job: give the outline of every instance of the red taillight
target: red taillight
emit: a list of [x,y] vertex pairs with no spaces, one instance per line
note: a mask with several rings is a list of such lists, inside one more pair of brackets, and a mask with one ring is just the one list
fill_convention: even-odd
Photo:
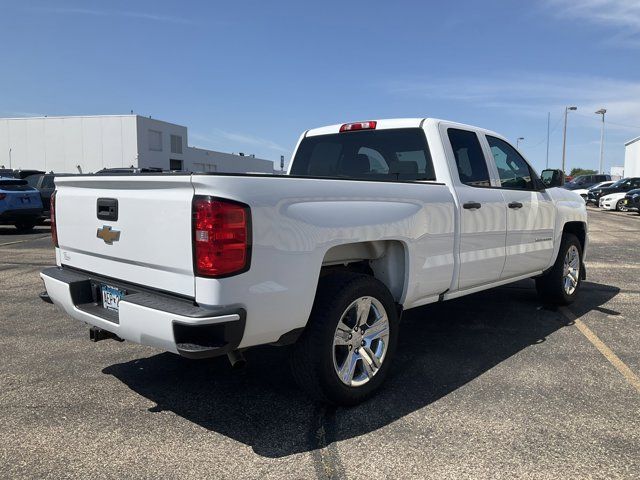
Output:
[[344,124],[340,128],[339,132],[346,132],[360,130],[368,130],[376,128],[377,122],[375,121],[367,121],[365,122],[359,122]]
[[250,210],[248,206],[237,202],[206,196],[195,196],[192,204],[193,220],[194,271],[196,275],[211,277],[223,277],[244,272],[249,268],[251,251]]
[[56,226],[55,201],[56,191],[54,191],[51,196],[50,203],[50,225],[52,240],[55,247],[59,247],[58,241],[57,230]]
[[0,193],[0,200],[4,200],[5,199],[7,195],[4,193]]

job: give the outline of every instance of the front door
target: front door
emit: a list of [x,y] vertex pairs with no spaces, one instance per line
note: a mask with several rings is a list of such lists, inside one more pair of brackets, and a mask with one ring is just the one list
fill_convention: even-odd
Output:
[[535,174],[524,158],[508,142],[496,137],[485,135],[494,161],[507,211],[506,259],[501,278],[506,279],[543,270],[549,265],[553,254],[554,242],[555,206],[547,191],[536,191]]

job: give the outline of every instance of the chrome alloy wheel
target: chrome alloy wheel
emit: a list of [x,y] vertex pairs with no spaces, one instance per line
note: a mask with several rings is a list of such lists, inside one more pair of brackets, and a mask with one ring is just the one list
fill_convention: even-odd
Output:
[[578,249],[575,245],[571,245],[565,255],[563,267],[563,284],[566,295],[572,295],[575,291],[578,285],[580,270],[580,257]]
[[334,334],[333,349],[333,360],[335,371],[342,382],[348,386],[357,387],[365,384],[378,372],[385,358],[389,341],[390,328],[388,316],[381,302],[372,297],[363,296],[351,303],[343,313]]

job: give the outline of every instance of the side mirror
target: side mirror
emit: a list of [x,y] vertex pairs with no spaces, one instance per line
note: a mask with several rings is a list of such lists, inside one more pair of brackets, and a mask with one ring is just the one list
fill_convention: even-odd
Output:
[[545,188],[560,187],[565,184],[565,176],[561,169],[546,169],[541,172],[541,180]]

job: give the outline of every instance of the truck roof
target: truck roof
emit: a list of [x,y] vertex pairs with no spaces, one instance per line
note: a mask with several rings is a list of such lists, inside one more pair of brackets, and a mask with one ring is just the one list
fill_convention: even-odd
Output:
[[[482,128],[448,120],[433,118],[424,118],[404,118],[382,119],[369,119],[360,121],[377,121],[376,130],[403,128],[418,128],[422,126],[424,122],[432,122],[436,124],[443,122],[464,128],[478,130],[490,135],[502,138],[498,133]],[[304,135],[305,137],[339,133],[340,127],[346,123],[352,122],[346,122],[310,129]]]

